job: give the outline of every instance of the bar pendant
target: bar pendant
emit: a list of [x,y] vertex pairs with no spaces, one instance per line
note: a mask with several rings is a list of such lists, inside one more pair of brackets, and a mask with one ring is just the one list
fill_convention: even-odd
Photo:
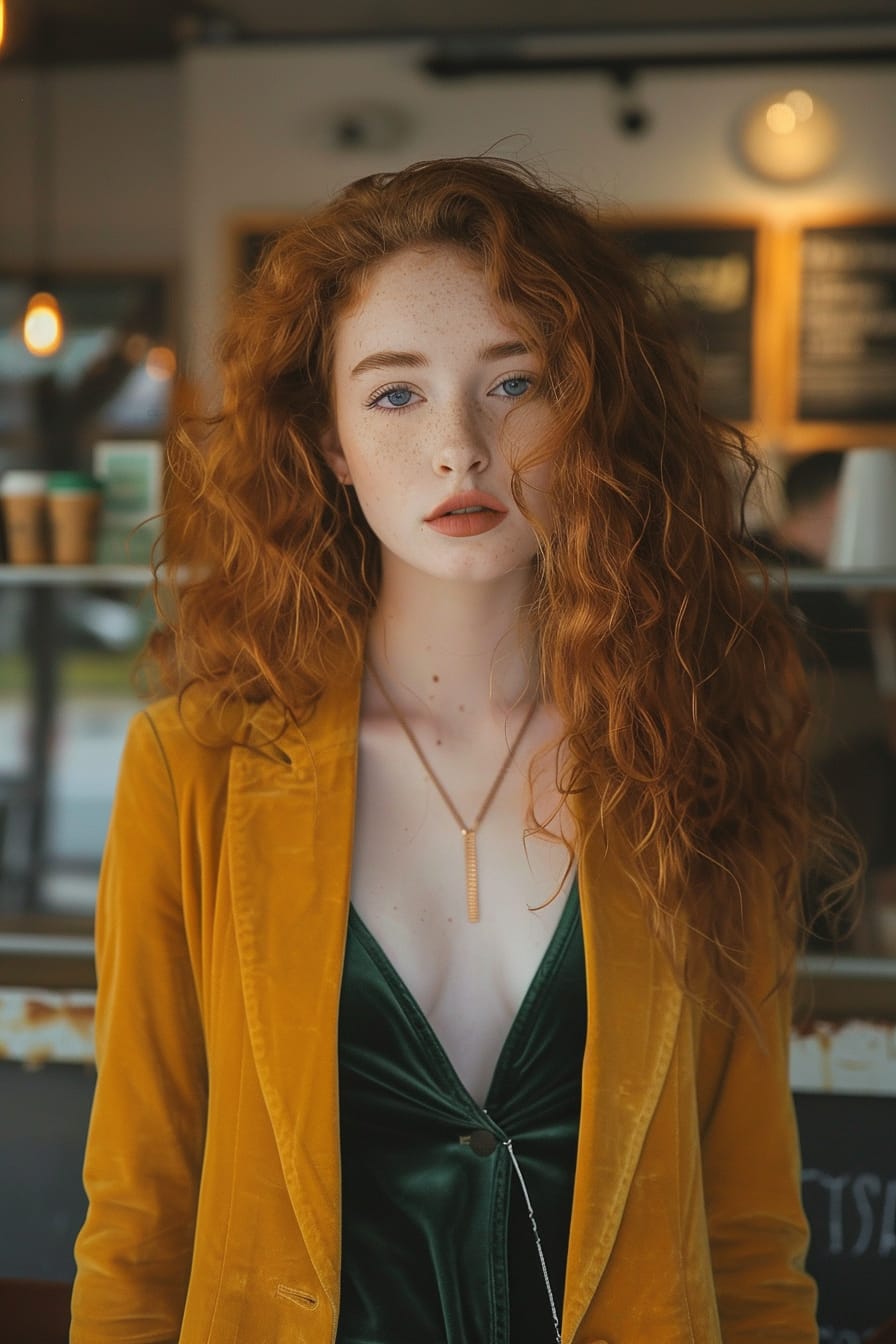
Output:
[[462,832],[464,843],[464,849],[467,891],[467,903],[468,923],[479,923],[478,872],[475,828],[468,829],[464,828]]

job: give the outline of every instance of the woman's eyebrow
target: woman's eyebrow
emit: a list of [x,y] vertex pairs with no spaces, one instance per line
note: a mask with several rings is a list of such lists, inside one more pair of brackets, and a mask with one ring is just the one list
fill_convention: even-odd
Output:
[[[386,350],[374,353],[363,358],[351,371],[351,377],[357,377],[366,372],[373,370],[400,367],[427,367],[430,361],[422,354],[418,352]],[[522,342],[515,340],[482,347],[476,357],[483,362],[490,362],[512,357],[527,355],[531,353],[530,349]]]
[[511,357],[525,356],[532,353],[530,347],[518,340],[514,340],[484,347],[478,352],[478,357],[481,361],[488,362],[500,360]]
[[351,376],[355,377],[365,372],[375,369],[392,368],[401,366],[420,367],[427,366],[430,362],[424,355],[415,352],[387,351],[375,352],[363,358],[351,371]]

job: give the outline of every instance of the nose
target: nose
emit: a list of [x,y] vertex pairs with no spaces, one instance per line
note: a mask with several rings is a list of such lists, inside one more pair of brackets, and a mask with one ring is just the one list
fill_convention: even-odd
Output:
[[459,405],[446,409],[438,424],[433,426],[434,438],[432,461],[435,473],[441,477],[462,476],[471,473],[480,473],[488,467],[491,457],[489,427],[486,417],[474,407],[467,405]]

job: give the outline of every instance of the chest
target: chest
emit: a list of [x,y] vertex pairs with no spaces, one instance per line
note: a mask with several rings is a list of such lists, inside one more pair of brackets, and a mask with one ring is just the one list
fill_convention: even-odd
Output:
[[[351,901],[425,1015],[468,1092],[482,1102],[507,1034],[556,930],[574,874],[565,847],[540,838],[524,838],[529,791],[528,758],[514,762],[476,835],[480,920],[473,925],[467,920],[465,851],[461,831],[427,772],[396,736],[361,731],[352,858]],[[442,781],[465,821],[472,822],[491,782],[487,768],[479,769],[474,754],[469,760],[444,762]],[[550,802],[543,789],[539,810]]]

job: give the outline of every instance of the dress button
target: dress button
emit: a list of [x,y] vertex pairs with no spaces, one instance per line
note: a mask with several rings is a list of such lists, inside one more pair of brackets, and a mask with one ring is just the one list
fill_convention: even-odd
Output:
[[498,1141],[493,1133],[486,1129],[475,1129],[468,1135],[461,1136],[461,1143],[467,1144],[477,1156],[484,1157],[492,1155],[498,1146]]

